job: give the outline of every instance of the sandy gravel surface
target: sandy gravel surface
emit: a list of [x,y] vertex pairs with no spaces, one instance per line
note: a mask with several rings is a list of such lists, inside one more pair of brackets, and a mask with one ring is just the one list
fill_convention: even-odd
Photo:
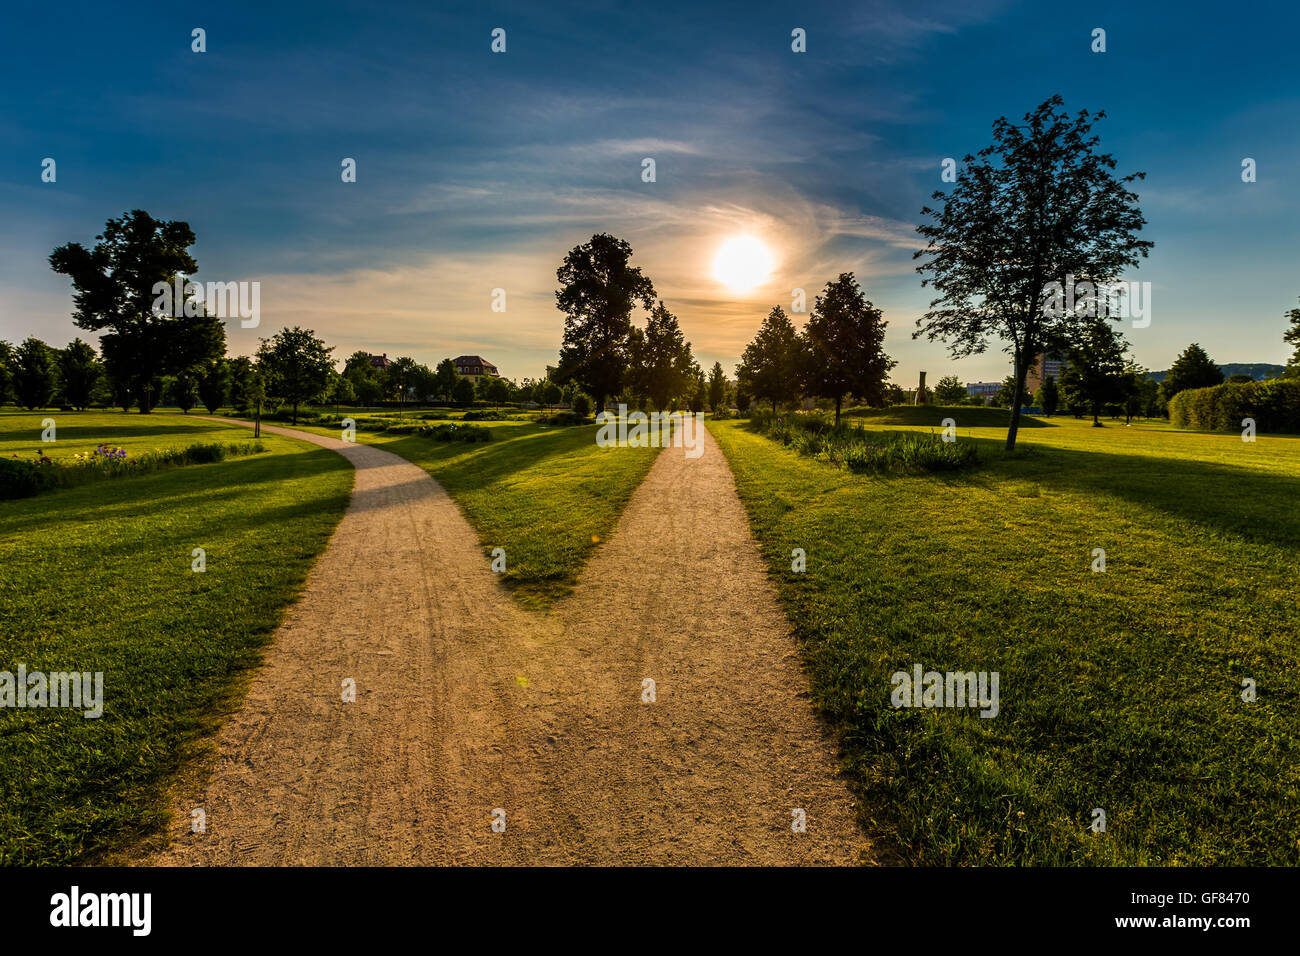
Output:
[[[501,589],[473,530],[448,495],[418,466],[375,448],[263,424],[265,429],[337,450],[357,468],[352,503],[283,623],[242,707],[217,735],[218,761],[201,791],[178,794],[171,844],[154,862],[166,864],[850,864],[871,859],[844,783],[836,776],[833,745],[811,713],[794,643],[763,568],[725,460],[710,436],[695,461],[678,449],[664,450],[573,592],[548,615],[523,611]],[[190,833],[190,809],[205,808],[207,833]],[[356,702],[341,701],[344,679],[356,681]],[[806,813],[807,832],[791,831],[796,808]],[[505,832],[493,832],[493,810],[504,811]],[[647,702],[646,678],[654,681],[654,703]]]

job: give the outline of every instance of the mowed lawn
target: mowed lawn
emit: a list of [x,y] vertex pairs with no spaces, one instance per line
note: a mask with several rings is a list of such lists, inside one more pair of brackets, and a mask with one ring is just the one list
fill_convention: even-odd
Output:
[[[712,422],[802,647],[818,706],[840,729],[864,821],[889,850],[909,862],[927,864],[1300,864],[1300,438],[1264,435],[1251,445],[1238,436],[1179,432],[1164,425],[1109,422],[1103,429],[1070,418],[1029,423],[1012,458],[999,451],[1006,434],[983,409],[865,411],[860,419],[867,428],[911,428],[952,415],[962,438],[980,441],[987,462],[960,478],[855,476],[780,447],[737,421]],[[968,709],[893,709],[891,675],[919,664],[927,671],[998,671],[1001,713],[989,720]],[[791,572],[793,548],[807,550],[807,572]],[[1105,810],[1105,832],[1092,832],[1093,808]],[[1242,700],[1244,679],[1255,681],[1257,700]],[[1091,571],[1097,548],[1105,550],[1105,573]]]
[[[97,720],[59,709],[0,708],[0,864],[64,863],[93,860],[165,821],[167,783],[198,752],[222,715],[237,706],[267,641],[341,517],[354,479],[349,463],[331,451],[264,433],[265,453],[54,491],[0,504],[0,670],[104,672],[104,715]],[[38,448],[53,457],[88,451],[103,442],[126,447],[131,454],[197,442],[250,440],[251,432],[172,413],[20,413],[0,411],[0,453],[31,459]],[[58,442],[42,445],[40,421],[55,417]],[[190,570],[194,548],[206,549],[206,572]]]
[[[487,561],[495,547],[506,549],[506,568],[501,580],[517,600],[530,609],[547,609],[571,589],[584,563],[614,527],[625,505],[654,462],[658,449],[600,448],[595,442],[597,426],[552,427],[540,425],[525,417],[506,421],[473,423],[491,429],[492,441],[474,444],[434,442],[426,438],[357,430],[356,439],[400,455],[425,469],[457,502],[478,535]],[[338,437],[338,429],[306,429]]]

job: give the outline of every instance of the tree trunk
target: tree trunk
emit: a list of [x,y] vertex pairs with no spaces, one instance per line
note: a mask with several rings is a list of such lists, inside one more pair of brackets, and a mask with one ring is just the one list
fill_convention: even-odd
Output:
[[296,420],[298,411],[298,404],[295,400],[293,407],[293,424],[297,425],[296,424]]
[[777,403],[775,399],[773,399],[772,404],[772,413],[775,418],[777,408]]
[[841,412],[842,396],[838,395],[837,394],[835,404],[835,418],[834,423],[837,427],[840,423]]
[[261,403],[260,401],[256,403],[254,438],[260,438],[260,425]]
[[1016,383],[1013,395],[1010,424],[1007,437],[1006,448],[1008,452],[1014,451],[1020,419],[1020,412],[1024,390],[1024,380],[1028,369],[1024,364],[1018,350],[1015,357],[1015,365]]

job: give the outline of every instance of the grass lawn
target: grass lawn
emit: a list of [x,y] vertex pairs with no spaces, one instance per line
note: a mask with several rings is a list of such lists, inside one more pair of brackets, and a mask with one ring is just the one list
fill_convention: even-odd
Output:
[[[961,438],[979,442],[986,462],[960,477],[857,476],[781,447],[734,420],[709,424],[731,463],[740,493],[804,652],[817,704],[841,730],[867,826],[907,862],[929,864],[1300,864],[1300,633],[1300,438],[1268,435],[1249,445],[1236,436],[1175,431],[1165,425],[1044,419],[1022,429],[1014,456],[1003,455],[1005,411],[952,408],[863,411],[854,416],[870,429],[914,428],[955,417]],[[928,671],[999,671],[1000,713],[990,720],[961,709],[894,709],[891,676],[916,664]],[[807,550],[807,572],[791,572],[791,549]],[[1093,807],[1106,813],[1105,833],[1090,831]],[[1105,573],[1090,570],[1096,548],[1105,549]],[[1240,697],[1247,677],[1258,685],[1254,703]]]
[[[265,643],[335,527],[351,492],[352,468],[334,452],[264,433],[265,454],[64,489],[0,505],[0,670],[104,672],[104,714],[99,720],[61,709],[0,709],[0,864],[67,863],[92,859],[166,819],[166,787],[229,708],[238,705]],[[21,413],[0,411],[0,453],[31,459],[38,448],[53,457],[87,451],[102,442],[126,447],[130,453],[207,441],[248,441],[250,431],[169,413]],[[58,442],[42,446],[40,421],[55,417]],[[191,551],[206,549],[206,572],[191,571]]]
[[[500,422],[490,421],[475,423],[492,430],[492,441],[478,444],[443,443],[423,438],[357,430],[356,440],[386,449],[421,466],[440,483],[457,502],[477,532],[486,556],[494,547],[505,547],[508,564],[502,581],[525,607],[545,610],[571,589],[583,564],[613,528],[626,503],[652,465],[658,449],[602,449],[595,444],[596,426],[545,427],[523,418]],[[305,428],[309,430],[338,437],[338,429]]]

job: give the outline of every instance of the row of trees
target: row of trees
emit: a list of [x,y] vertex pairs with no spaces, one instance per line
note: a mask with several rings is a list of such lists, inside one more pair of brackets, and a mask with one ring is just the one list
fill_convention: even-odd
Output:
[[833,402],[838,425],[844,400],[850,397],[867,404],[882,404],[888,399],[888,372],[897,364],[882,350],[886,325],[882,312],[867,300],[852,273],[843,273],[816,297],[814,307],[802,332],[798,332],[780,305],[773,308],[744,352],[737,370],[737,388],[745,397],[772,405],[772,409],[805,396],[826,399]]

